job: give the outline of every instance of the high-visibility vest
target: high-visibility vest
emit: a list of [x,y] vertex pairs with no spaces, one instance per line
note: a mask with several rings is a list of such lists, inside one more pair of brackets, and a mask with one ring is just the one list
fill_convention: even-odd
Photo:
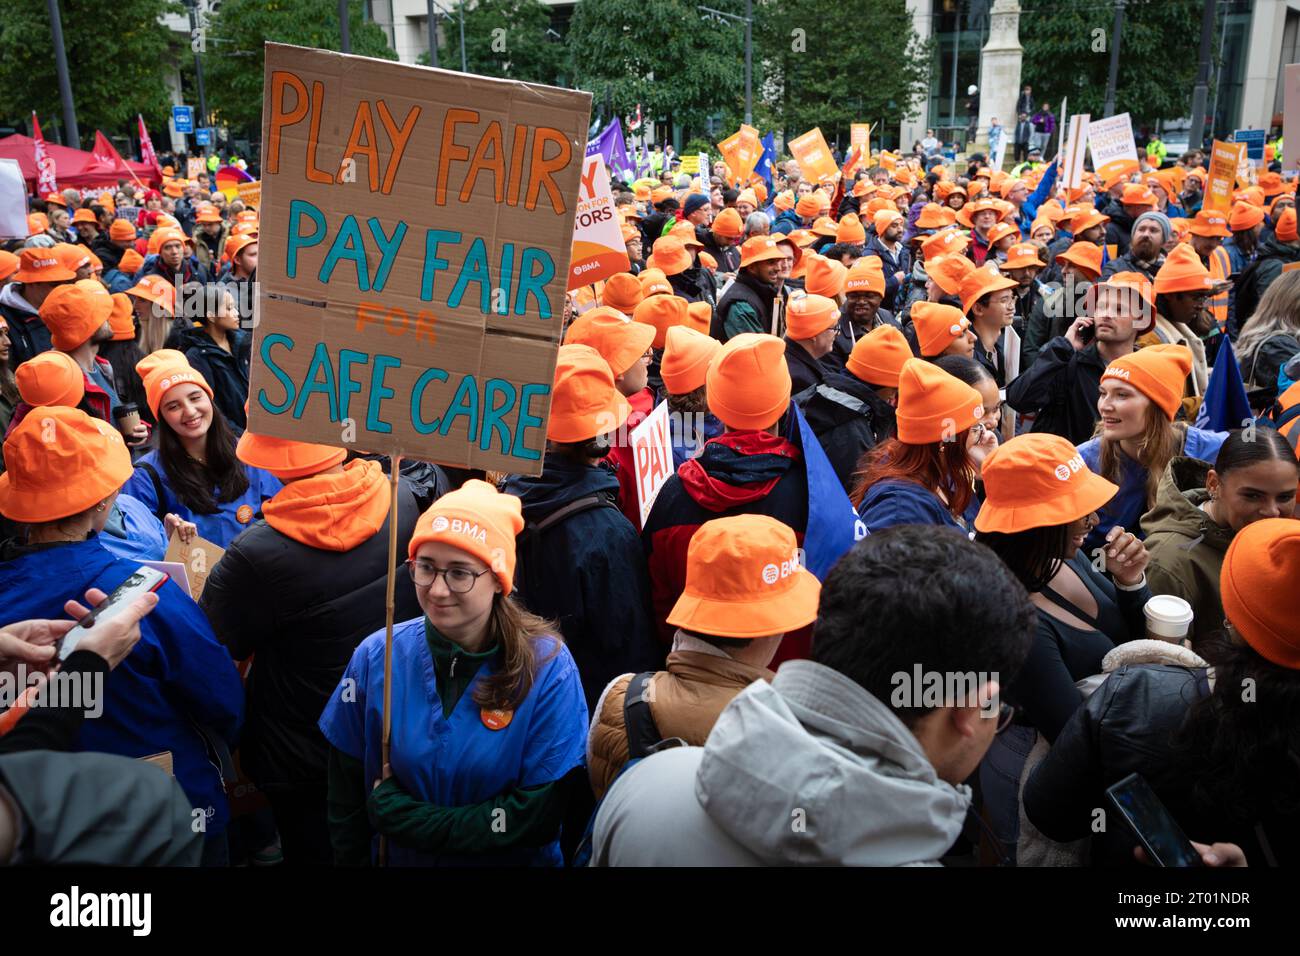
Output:
[[[1220,245],[1213,250],[1210,256],[1208,267],[1211,276],[1217,282],[1230,279],[1232,275],[1231,261],[1227,251]],[[1228,289],[1210,300],[1210,309],[1216,321],[1221,332],[1226,330],[1229,296]]]

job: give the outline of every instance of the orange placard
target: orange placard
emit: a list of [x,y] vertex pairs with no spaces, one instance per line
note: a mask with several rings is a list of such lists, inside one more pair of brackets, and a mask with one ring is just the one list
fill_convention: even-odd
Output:
[[1245,143],[1231,143],[1215,140],[1212,146],[1209,182],[1204,201],[1204,208],[1229,213],[1231,209],[1233,189],[1245,147]]
[[738,131],[718,144],[724,161],[727,166],[731,183],[738,185],[747,183],[752,175],[762,152],[758,129],[743,124]]
[[804,177],[810,181],[821,183],[833,182],[838,178],[839,170],[830,149],[818,127],[788,142],[788,146]]

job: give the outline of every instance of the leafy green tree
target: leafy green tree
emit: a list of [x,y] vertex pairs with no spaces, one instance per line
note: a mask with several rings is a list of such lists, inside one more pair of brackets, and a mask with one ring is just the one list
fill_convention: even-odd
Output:
[[922,101],[928,90],[930,45],[917,36],[905,0],[876,0],[855,5],[840,0],[759,0],[755,5],[755,125],[783,130],[787,139],[819,126],[828,141],[848,142],[849,123],[866,122],[894,127]]
[[[313,0],[226,0],[211,18],[203,62],[209,109],[224,123],[232,127],[260,131],[263,102],[264,43],[268,41],[338,51],[341,46],[336,4]],[[363,0],[349,0],[350,41],[353,54],[393,60],[397,59],[381,27],[362,18]]]
[[[603,110],[607,92],[616,116],[633,114],[639,102],[648,119],[679,125],[688,131],[704,129],[708,116],[736,107],[743,94],[743,28],[703,21],[694,0],[591,0],[576,5],[565,42],[570,56],[569,85],[593,92],[596,109]],[[713,0],[707,5],[743,12],[740,0]]]
[[[464,25],[467,69],[470,73],[552,85],[561,85],[566,58],[560,35],[551,29],[551,10],[539,0],[477,0],[473,5],[465,4]],[[450,19],[442,20],[442,41],[439,45],[440,67],[452,69],[460,68],[460,6],[445,0],[440,5],[450,13]],[[426,65],[430,60],[426,51],[420,55],[419,62]]]
[[[131,122],[139,112],[153,128],[165,127],[170,104],[164,79],[176,57],[170,30],[159,21],[164,12],[182,12],[181,4],[172,0],[112,0],[111,9],[93,2],[61,3],[61,23],[79,132],[88,146],[97,128],[110,134],[134,132]],[[61,137],[62,110],[46,0],[5,0],[0,9],[0,115],[24,122],[35,109],[47,138]]]
[[[1024,50],[1022,82],[1032,84],[1037,101],[1051,103],[1055,112],[1064,96],[1069,98],[1069,112],[1103,116],[1109,67],[1113,6],[1096,0],[1021,0],[1020,40]],[[1116,113],[1129,112],[1136,127],[1153,123],[1156,119],[1188,116],[1196,71],[1202,0],[1127,0],[1116,94]]]

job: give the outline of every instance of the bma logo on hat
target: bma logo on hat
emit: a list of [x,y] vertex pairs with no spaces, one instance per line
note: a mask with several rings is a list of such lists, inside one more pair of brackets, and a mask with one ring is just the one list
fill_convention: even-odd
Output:
[[792,554],[790,559],[782,562],[779,566],[773,562],[764,566],[762,573],[764,583],[770,586],[798,571],[801,567],[800,551],[796,549]]
[[1130,371],[1126,368],[1115,368],[1111,369],[1107,369],[1104,377],[1111,377],[1126,380],[1130,380]]
[[1083,470],[1085,464],[1081,456],[1076,455],[1066,463],[1060,464],[1055,468],[1054,473],[1057,479],[1064,482],[1069,480],[1073,474]]
[[440,533],[447,530],[450,524],[449,520],[444,516],[436,516],[433,520],[431,527],[432,533]]

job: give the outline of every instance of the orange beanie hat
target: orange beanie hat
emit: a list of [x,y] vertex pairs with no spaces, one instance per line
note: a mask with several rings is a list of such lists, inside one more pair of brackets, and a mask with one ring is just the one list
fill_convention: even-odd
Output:
[[939,356],[950,344],[963,335],[970,326],[970,322],[957,307],[926,301],[918,301],[913,304],[911,313],[920,351],[923,357]]
[[903,365],[914,356],[903,332],[890,325],[880,325],[855,343],[846,364],[846,370],[859,380],[882,387],[897,388]]
[[643,300],[659,294],[672,294],[673,288],[662,271],[656,268],[647,268],[640,273],[638,277],[642,290]]
[[744,225],[738,212],[733,208],[728,207],[719,212],[711,225],[711,231],[716,235],[731,239],[738,239],[743,235]]
[[661,365],[660,372],[666,391],[673,395],[687,394],[705,385],[708,368],[711,361],[723,346],[715,339],[697,330],[683,326],[676,326],[668,330]]
[[772,426],[784,415],[789,405],[792,383],[785,357],[785,343],[781,338],[761,333],[742,333],[727,341],[710,362],[706,379],[709,410],[729,428],[739,430],[760,430]]
[[795,211],[798,216],[804,219],[814,219],[820,214],[821,206],[814,194],[810,193],[799,198],[795,206]]
[[692,328],[707,335],[709,331],[713,314],[713,307],[707,301],[689,302],[687,308],[687,317],[684,327]]
[[136,334],[133,313],[132,299],[123,292],[111,294],[112,304],[112,310],[109,317],[110,327],[113,333],[112,341],[125,341],[134,339]]
[[142,378],[146,393],[147,403],[156,420],[159,416],[159,407],[167,391],[178,384],[189,383],[196,385],[206,392],[209,398],[213,397],[213,390],[200,373],[191,367],[183,353],[174,350],[164,349],[150,354],[136,364],[136,371]]
[[75,408],[37,406],[14,428],[4,443],[5,473],[0,474],[0,514],[20,523],[37,523],[53,521],[84,512],[122,487],[133,472],[131,457],[120,434],[114,427]]
[[978,391],[930,362],[913,358],[905,363],[900,374],[897,414],[897,437],[904,443],[916,445],[930,444],[953,438],[975,425],[984,415],[983,401]]
[[1268,600],[1263,595],[1294,595],[1300,587],[1300,522],[1292,518],[1267,518],[1251,523],[1236,534],[1226,552],[1220,574],[1220,593],[1225,614],[1233,628],[1256,653],[1273,663],[1293,670],[1300,669],[1300,630],[1295,625],[1295,607],[1289,600]]
[[1102,379],[1119,379],[1129,383],[1163,410],[1170,421],[1174,420],[1184,394],[1186,380],[1193,367],[1193,354],[1186,346],[1164,343],[1150,346],[1112,361],[1103,374]]
[[461,487],[438,498],[418,519],[408,547],[408,558],[414,560],[421,546],[429,541],[447,544],[483,561],[492,571],[506,596],[512,591],[516,556],[516,537],[524,525],[520,498],[499,492],[489,483],[472,478]]
[[660,349],[664,347],[666,333],[670,327],[687,323],[688,305],[685,299],[675,295],[654,295],[642,301],[635,309],[633,315],[634,321],[650,326],[656,331],[652,342],[653,348]]
[[835,238],[836,243],[845,243],[855,245],[863,245],[866,241],[866,232],[858,216],[853,213],[848,213],[840,221],[837,227]]
[[135,275],[143,265],[144,261],[143,257],[134,249],[127,249],[120,258],[118,267],[121,272],[130,275]]
[[31,406],[53,406],[76,407],[84,398],[86,375],[70,354],[56,350],[50,350],[39,354],[18,366],[15,372],[16,384],[22,400]]
[[810,339],[837,325],[839,320],[839,307],[835,301],[825,296],[805,293],[801,295],[795,294],[790,297],[786,313],[787,337],[792,340],[805,340]]
[[873,292],[883,296],[886,288],[881,261],[877,255],[860,257],[846,273],[844,288],[845,293],[856,292]]
[[1297,216],[1296,207],[1292,206],[1283,211],[1278,218],[1275,233],[1278,240],[1285,242],[1294,242],[1298,239],[1297,224]]
[[614,431],[622,425],[631,413],[631,406],[615,387],[614,376],[607,363],[597,351],[586,345],[563,345],[558,353],[547,438],[564,443],[585,441]]
[[848,275],[848,269],[838,261],[813,253],[808,255],[805,273],[805,290],[809,293],[833,298],[844,292]]

